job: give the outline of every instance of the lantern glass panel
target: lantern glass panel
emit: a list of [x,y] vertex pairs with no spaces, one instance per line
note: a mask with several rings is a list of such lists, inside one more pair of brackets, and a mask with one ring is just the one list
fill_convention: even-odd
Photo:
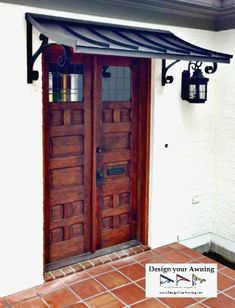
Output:
[[200,99],[206,99],[206,85],[200,85],[200,88],[199,93]]
[[196,96],[196,91],[197,93],[196,89],[196,85],[194,84],[190,84],[189,87],[189,99],[194,99]]

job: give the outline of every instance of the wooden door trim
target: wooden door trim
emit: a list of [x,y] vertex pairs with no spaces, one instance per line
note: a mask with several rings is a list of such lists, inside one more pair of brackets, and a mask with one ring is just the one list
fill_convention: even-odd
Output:
[[131,217],[131,232],[133,237],[135,231],[135,237],[137,238],[138,233],[137,231],[139,222],[137,216],[138,207],[142,204],[138,204],[138,173],[139,155],[138,148],[139,140],[138,142],[139,137],[139,133],[138,128],[139,124],[139,113],[138,111],[141,100],[139,100],[139,95],[138,91],[139,87],[138,80],[139,82],[139,60],[135,58],[132,64],[132,71],[133,75],[132,80],[133,81],[132,88],[132,95],[133,93],[132,101],[135,102],[132,106],[132,113],[131,120],[133,128],[132,129],[133,132],[131,138],[131,149],[132,147],[131,156],[131,174],[134,174],[134,170],[136,170],[136,177],[132,178],[131,185],[131,190],[132,194],[135,198],[136,202],[133,202],[132,207],[132,214],[135,217]]
[[47,77],[46,62],[44,56],[42,56],[42,122],[43,120],[42,126],[42,130],[43,160],[43,271],[45,274],[46,270],[46,260],[47,250],[48,248],[46,244],[47,242],[47,238],[48,234],[47,232],[49,224],[49,218],[47,214],[47,198],[48,194],[47,189],[48,185],[47,184],[47,170],[48,166],[47,149],[47,134],[46,132],[47,128],[48,106],[47,102],[48,98],[48,94]]
[[99,236],[99,223],[97,224],[98,211],[97,192],[96,180],[97,160],[97,156],[96,149],[98,145],[97,143],[99,139],[99,133],[97,129],[99,120],[97,113],[97,105],[100,105],[99,99],[99,95],[101,91],[98,72],[99,68],[98,60],[97,56],[93,56],[92,62],[93,64],[92,72],[93,76],[92,93],[92,114],[93,118],[92,127],[92,142],[93,146],[92,159],[92,217],[91,246],[91,250],[93,254],[97,249],[97,245],[100,241]]
[[137,228],[137,239],[143,243],[141,244],[148,245],[148,230],[149,208],[149,183],[150,163],[149,165],[150,157],[150,136],[151,114],[151,59],[140,59],[139,62],[139,129],[139,136],[138,151],[139,155],[138,164],[138,201],[139,203],[138,208],[137,219],[138,223]]

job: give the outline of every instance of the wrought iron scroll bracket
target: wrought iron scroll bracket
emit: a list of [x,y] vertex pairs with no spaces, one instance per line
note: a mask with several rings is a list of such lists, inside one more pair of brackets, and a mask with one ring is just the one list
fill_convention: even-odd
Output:
[[206,66],[205,68],[205,72],[208,74],[214,74],[217,70],[218,64],[215,62],[213,62],[213,66]]
[[[197,69],[198,69],[202,66],[203,62],[199,61],[189,61],[188,66],[188,72],[190,72],[190,68],[191,69],[195,71]],[[217,70],[218,64],[215,62],[214,61],[212,66],[208,65],[204,68],[205,73],[208,74],[214,74]]]
[[39,72],[35,70],[33,70],[33,67],[35,62],[38,57],[43,51],[44,50],[50,46],[48,43],[48,38],[41,34],[40,34],[39,38],[42,42],[41,45],[35,53],[33,54],[32,32],[32,27],[31,23],[27,21],[27,83],[32,85],[33,81],[38,80],[39,76]]
[[174,79],[173,76],[169,75],[167,75],[168,70],[173,66],[179,62],[181,60],[176,60],[172,62],[172,63],[167,66],[166,65],[166,59],[162,59],[162,86],[166,86],[164,85],[173,83]]
[[196,70],[200,68],[201,67],[203,63],[200,61],[189,61],[188,66],[188,72],[190,72],[190,68],[195,71]]
[[[176,60],[171,63],[167,66],[166,63],[166,59],[162,59],[162,86],[166,86],[164,85],[169,84],[173,83],[174,79],[173,76],[169,75],[167,75],[168,70],[173,66],[179,62],[181,60]],[[212,66],[206,66],[205,69],[204,68],[206,74],[213,74],[216,72],[218,64],[215,62],[214,61]],[[199,68],[202,64],[202,62],[198,61],[192,62],[194,61],[189,61],[188,68],[189,71],[190,67],[193,69]]]
[[[188,71],[190,72],[190,68],[193,68],[191,69],[195,70],[201,67],[203,63],[204,62],[198,61],[189,61],[188,67]],[[213,62],[213,66],[206,66],[204,69],[205,73],[208,74],[214,74],[217,70],[218,64],[215,62]]]
[[[31,23],[27,21],[27,84],[31,84],[39,78],[39,72],[33,69],[34,64],[36,60],[44,50],[45,50],[53,44],[48,44],[48,38],[42,34],[40,34],[39,38],[41,42],[41,44],[37,51],[33,54],[32,33],[32,27]],[[62,46],[64,50],[64,54],[63,56],[59,56],[58,61],[58,65],[62,67],[63,67],[69,63],[71,58],[71,52],[70,47],[63,45]]]

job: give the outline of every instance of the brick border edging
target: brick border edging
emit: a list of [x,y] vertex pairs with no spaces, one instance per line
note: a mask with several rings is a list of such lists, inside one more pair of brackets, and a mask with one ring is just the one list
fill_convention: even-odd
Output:
[[139,245],[130,248],[115,252],[99,257],[84,261],[73,264],[62,268],[47,272],[44,275],[44,281],[47,282],[54,280],[58,278],[65,277],[78,272],[81,272],[90,268],[100,265],[104,264],[121,259],[127,257],[140,253],[147,251],[151,249],[149,246],[145,245]]

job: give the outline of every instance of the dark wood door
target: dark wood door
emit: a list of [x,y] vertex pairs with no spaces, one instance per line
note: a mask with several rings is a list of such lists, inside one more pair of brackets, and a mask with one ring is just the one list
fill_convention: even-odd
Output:
[[134,59],[130,59],[111,57],[99,57],[97,60],[95,75],[99,77],[95,84],[100,85],[96,88],[95,103],[97,110],[97,134],[96,143],[97,149],[96,153],[97,171],[97,202],[100,224],[98,232],[98,247],[102,248],[125,242],[136,238],[136,222],[137,214],[136,210],[137,202],[137,92],[136,71],[138,62]]
[[90,251],[91,239],[91,143],[91,109],[92,105],[91,94],[91,79],[90,58],[74,54],[69,65],[63,68],[58,63],[59,57],[63,57],[63,52],[59,49],[54,48],[44,54],[44,92],[45,144],[46,156],[45,169],[45,203],[46,219],[45,230],[46,252],[46,262],[55,261]]
[[45,181],[45,247],[46,263],[61,260],[88,252],[93,252],[100,248],[108,247],[137,238],[137,223],[138,201],[137,194],[138,182],[137,177],[138,167],[138,111],[138,60],[134,59],[115,57],[107,57],[73,54],[69,65],[62,67],[58,64],[58,58],[63,56],[62,49],[58,47],[48,49],[44,54],[43,59],[44,130],[45,134],[44,143],[45,161],[44,165]]

